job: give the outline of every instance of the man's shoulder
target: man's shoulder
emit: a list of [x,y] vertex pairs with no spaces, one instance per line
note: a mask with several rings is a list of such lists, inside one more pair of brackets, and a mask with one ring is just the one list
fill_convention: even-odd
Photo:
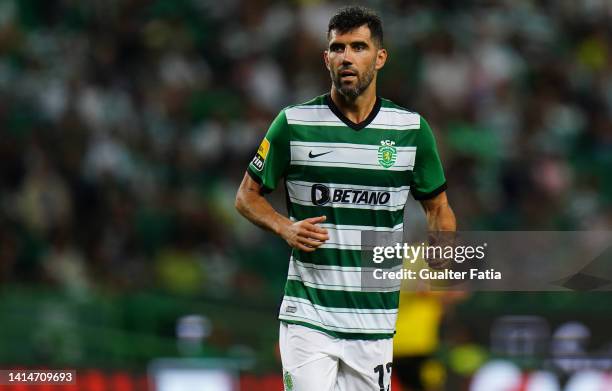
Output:
[[313,120],[313,118],[318,118],[322,116],[326,116],[329,109],[327,103],[326,94],[315,97],[304,102],[288,106],[282,109],[279,115],[281,117],[285,120],[288,125],[301,125],[310,124]]
[[420,114],[398,104],[388,99],[380,98],[381,104],[379,114],[377,121],[378,122],[386,124],[396,130],[417,130],[421,128],[422,124],[422,118]]
[[393,111],[401,113],[410,114],[420,116],[420,114],[410,109],[400,105],[396,103],[389,99],[383,98],[381,96],[381,110],[386,111]]
[[326,96],[328,94],[323,94],[312,98],[306,101],[285,107],[282,111],[285,112],[291,109],[299,109],[303,108],[307,109],[310,108],[312,109],[323,106],[327,107],[327,103]]

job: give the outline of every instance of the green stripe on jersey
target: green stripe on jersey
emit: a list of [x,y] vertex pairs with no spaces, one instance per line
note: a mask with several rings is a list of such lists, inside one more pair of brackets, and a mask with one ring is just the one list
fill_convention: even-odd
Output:
[[336,338],[355,340],[371,340],[386,339],[393,338],[394,334],[378,333],[352,333],[340,332],[326,329],[312,324],[307,321],[301,321],[290,319],[284,315],[280,315],[279,318],[282,322],[304,326],[314,330],[321,331]]
[[313,252],[305,252],[295,249],[293,251],[293,258],[301,262],[318,265],[331,266],[356,267],[361,267],[362,263],[361,258],[362,254],[360,250],[343,250],[324,248],[319,248]]
[[351,168],[343,168],[312,166],[301,166],[293,166],[287,171],[286,180],[298,180],[319,183],[333,183],[356,184],[364,186],[394,187],[409,186],[412,179],[412,171],[385,171],[381,165],[380,170],[367,170]]
[[382,228],[391,228],[403,222],[403,210],[393,211],[384,211],[380,210],[376,211],[362,210],[346,208],[333,208],[322,206],[308,206],[290,202],[290,216],[297,220],[301,220],[306,218],[325,215],[327,218],[326,223],[344,225],[372,226]]
[[389,292],[354,292],[319,289],[306,286],[300,281],[292,280],[287,280],[285,288],[285,295],[288,296],[301,298],[309,300],[311,303],[325,307],[342,308],[367,309],[397,309],[399,304],[399,291]]

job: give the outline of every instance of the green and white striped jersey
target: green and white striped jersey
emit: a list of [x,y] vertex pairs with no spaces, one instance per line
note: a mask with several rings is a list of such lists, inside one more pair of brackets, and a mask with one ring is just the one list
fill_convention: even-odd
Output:
[[280,178],[284,178],[287,191],[288,216],[295,221],[326,214],[327,220],[319,226],[327,228],[330,239],[313,252],[307,253],[293,249],[290,258],[288,276],[279,316],[282,321],[307,326],[340,338],[361,339],[391,338],[394,333],[399,301],[399,291],[362,291],[361,286],[361,234],[362,230],[379,231],[403,231],[403,207],[410,191],[415,199],[428,199],[445,190],[446,182],[431,129],[422,117],[385,99],[378,98],[372,112],[365,121],[356,124],[345,118],[327,93],[302,104],[283,109],[273,122],[247,170],[250,175],[267,192],[274,190]]

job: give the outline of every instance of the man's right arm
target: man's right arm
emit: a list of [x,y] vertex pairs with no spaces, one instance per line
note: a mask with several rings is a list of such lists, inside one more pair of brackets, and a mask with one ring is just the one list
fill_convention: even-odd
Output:
[[316,225],[325,221],[325,216],[314,217],[299,221],[294,222],[277,212],[262,194],[262,186],[250,177],[246,172],[236,195],[235,206],[239,213],[256,225],[272,232],[280,236],[292,247],[307,252],[311,252],[328,240],[327,230]]

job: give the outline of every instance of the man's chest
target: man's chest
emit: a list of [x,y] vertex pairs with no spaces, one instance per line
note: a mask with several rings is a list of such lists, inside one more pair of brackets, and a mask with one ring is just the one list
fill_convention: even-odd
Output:
[[366,131],[356,134],[352,129],[338,129],[338,131],[315,134],[311,131],[307,136],[297,137],[290,141],[290,166],[286,176],[287,186],[292,200],[315,206],[329,206],[370,209],[402,208],[408,194],[417,151],[413,138],[402,135],[398,132]]

